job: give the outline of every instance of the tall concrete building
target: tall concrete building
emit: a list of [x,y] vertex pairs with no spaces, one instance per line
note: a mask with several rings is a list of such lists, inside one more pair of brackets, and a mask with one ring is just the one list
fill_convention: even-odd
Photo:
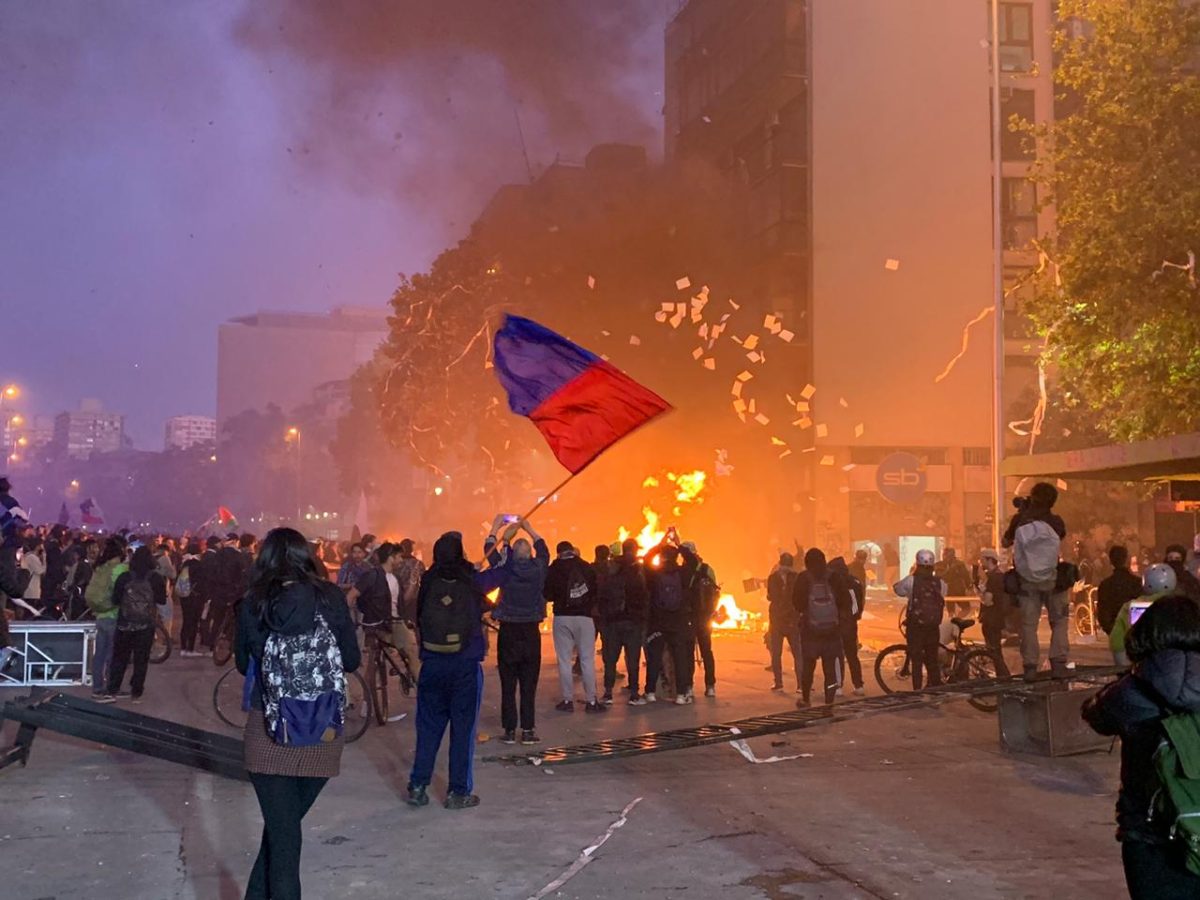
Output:
[[164,430],[164,450],[178,449],[185,450],[197,445],[216,443],[216,420],[211,417],[192,415],[170,417],[166,422]]
[[218,369],[217,426],[219,430],[227,420],[245,410],[261,410],[274,403],[286,412],[311,401],[314,389],[330,382],[345,381],[360,365],[368,361],[388,333],[386,308],[339,307],[326,314],[260,312],[224,322],[218,330]]
[[[984,540],[990,515],[991,319],[985,316],[970,332],[971,345],[947,375],[937,378],[963,346],[964,327],[993,303],[993,259],[990,10],[985,0],[691,0],[669,25],[666,40],[666,149],[669,160],[704,159],[744,185],[743,235],[761,309],[781,315],[798,337],[802,361],[787,382],[815,387],[807,413],[812,452],[801,454],[795,475],[814,502],[803,504],[798,527],[808,541],[843,551],[858,543],[936,538],[976,546]],[[1042,122],[1053,115],[1050,0],[1001,1],[1002,112]],[[1003,143],[1005,272],[1011,283],[1033,262],[1029,242],[1049,225],[1037,220],[1025,146],[1006,130]],[[1027,384],[1032,351],[1013,311],[1007,370]],[[908,492],[892,490],[896,481],[917,481]]]
[[81,402],[79,410],[59,413],[55,418],[54,431],[54,442],[68,458],[87,459],[95,453],[111,453],[122,449],[124,442],[124,416],[118,413],[105,411],[98,400],[86,399]]

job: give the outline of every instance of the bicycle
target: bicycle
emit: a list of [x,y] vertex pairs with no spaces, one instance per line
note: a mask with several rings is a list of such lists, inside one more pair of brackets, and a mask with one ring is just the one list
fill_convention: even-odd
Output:
[[212,659],[215,666],[221,667],[227,664],[232,656],[236,625],[237,614],[235,605],[230,605],[223,611],[219,620],[219,628],[213,627],[214,636],[212,642]]
[[[963,640],[963,632],[975,624],[973,619],[950,618],[950,622],[954,627],[952,644],[939,644],[943,652],[939,653],[942,682],[947,684],[979,680],[995,680],[1000,667],[992,651],[981,645]],[[889,694],[908,690],[912,673],[906,643],[888,646],[878,654],[875,664],[875,677],[882,690]],[[969,703],[980,711],[995,712],[1000,704],[996,694],[969,698]]]
[[[39,609],[22,600],[20,605],[30,612],[35,619],[45,619],[61,622],[81,622],[94,621],[94,615],[90,609],[84,608],[72,616],[72,603],[63,601],[53,601]],[[171,656],[173,649],[173,640],[167,627],[156,608],[154,626],[155,634],[148,661],[152,664],[162,664]]]
[[[231,667],[217,680],[213,690],[213,706],[219,719],[231,728],[242,730],[245,726],[247,714],[243,707],[244,679],[235,667]],[[345,742],[351,743],[357,740],[365,733],[370,721],[370,697],[365,680],[357,671],[345,674],[347,693],[343,716]]]
[[390,631],[380,627],[364,626],[360,625],[364,632],[367,653],[366,668],[374,715],[378,725],[383,726],[389,721],[390,706],[388,684],[389,672],[398,679],[402,694],[407,697],[411,695],[416,683],[416,678],[407,652],[393,642]]

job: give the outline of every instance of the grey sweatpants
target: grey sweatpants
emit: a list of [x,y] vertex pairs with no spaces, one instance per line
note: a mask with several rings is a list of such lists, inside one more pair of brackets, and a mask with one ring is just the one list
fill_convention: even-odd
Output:
[[574,698],[573,681],[573,671],[574,652],[578,650],[585,698],[588,703],[596,703],[595,643],[596,639],[595,623],[590,616],[556,616],[553,620],[552,632],[558,668],[562,698],[567,701]]
[[1052,663],[1066,663],[1069,655],[1069,638],[1070,604],[1068,592],[1054,593],[1052,582],[1048,585],[1023,584],[1019,600],[1022,619],[1021,642],[1022,661],[1025,667],[1037,667],[1040,662],[1040,648],[1038,632],[1042,609],[1046,609],[1051,631],[1049,658]]

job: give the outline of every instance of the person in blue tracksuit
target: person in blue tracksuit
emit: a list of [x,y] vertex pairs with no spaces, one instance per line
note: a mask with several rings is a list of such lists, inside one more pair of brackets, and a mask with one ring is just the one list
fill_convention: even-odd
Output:
[[475,606],[471,613],[472,629],[457,652],[429,649],[429,643],[423,634],[420,653],[422,664],[418,681],[415,758],[408,786],[407,803],[417,808],[429,803],[427,791],[446,727],[450,726],[449,791],[444,805],[448,809],[462,809],[478,806],[480,801],[473,791],[473,761],[480,704],[483,691],[482,661],[486,652],[481,620],[487,604],[486,593],[502,586],[507,574],[503,569],[476,570],[465,557],[461,533],[449,532],[438,539],[433,548],[433,565],[423,575],[417,602],[418,622],[435,586],[453,592],[456,587],[467,591]]

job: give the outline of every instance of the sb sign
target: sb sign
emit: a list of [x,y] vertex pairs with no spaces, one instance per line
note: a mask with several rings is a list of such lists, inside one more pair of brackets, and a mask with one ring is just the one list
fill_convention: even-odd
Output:
[[895,504],[910,505],[919,502],[923,497],[927,488],[927,477],[924,466],[919,459],[909,453],[896,453],[887,457],[878,465],[876,473],[877,488],[882,497]]

